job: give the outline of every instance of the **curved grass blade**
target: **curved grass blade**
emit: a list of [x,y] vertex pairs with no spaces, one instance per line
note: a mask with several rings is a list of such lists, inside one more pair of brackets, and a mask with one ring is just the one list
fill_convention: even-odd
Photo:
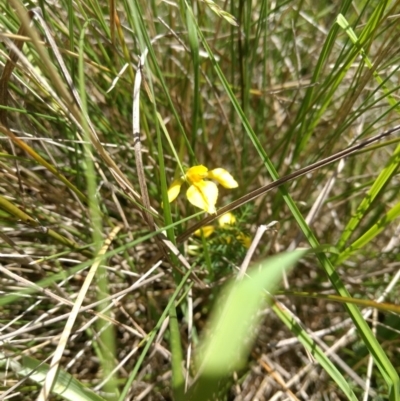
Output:
[[289,269],[303,256],[304,252],[297,251],[281,254],[266,260],[256,267],[249,271],[248,277],[230,282],[222,291],[215,302],[208,326],[203,333],[203,339],[200,345],[197,360],[198,377],[186,396],[189,401],[203,401],[210,400],[214,394],[220,391],[220,383],[225,380],[235,371],[239,370],[245,366],[255,335],[257,328],[261,322],[259,313],[266,304],[265,291],[272,292],[281,278],[283,273]]
[[364,247],[367,244],[388,226],[392,221],[400,216],[400,203],[397,203],[393,208],[389,210],[386,214],[367,231],[339,254],[336,261],[337,264],[341,264],[346,260],[353,254]]
[[53,230],[42,226],[40,223],[23,211],[17,206],[0,195],[0,208],[2,209],[14,217],[19,221],[32,227],[36,228],[46,234],[50,237],[54,239],[58,242],[70,248],[75,250],[80,251],[86,256],[91,257],[92,253],[86,250],[82,250],[82,246],[80,246],[76,243]]
[[[65,400],[72,401],[106,401],[105,399],[96,394],[85,386],[71,375],[63,370],[59,370],[52,390],[53,393],[61,397]],[[46,375],[50,369],[50,365],[41,362],[31,357],[23,356],[21,361],[17,362],[16,360],[9,358],[9,365],[14,372],[20,376],[26,377],[40,385],[44,383]],[[1,360],[7,357],[2,355]]]
[[77,196],[82,202],[87,203],[87,199],[85,195],[51,164],[49,163],[42,157],[32,148],[28,145],[22,140],[17,137],[9,130],[5,127],[0,125],[0,132],[1,132],[12,140],[16,145],[27,153],[38,163],[44,167],[67,186],[71,191],[77,195]]
[[184,382],[185,382],[182,370],[182,364],[183,360],[182,347],[181,343],[179,325],[175,305],[172,304],[169,313],[170,344],[171,352],[171,359],[172,381],[172,387],[174,395],[174,401],[184,401]]
[[298,322],[269,295],[265,299],[265,291],[272,290],[280,278],[283,271],[290,268],[305,252],[296,252],[279,255],[261,263],[261,269],[254,269],[249,277],[239,282],[234,282],[224,290],[223,294],[217,299],[211,321],[209,331],[214,334],[205,338],[204,350],[199,363],[201,372],[197,382],[187,396],[190,401],[201,401],[206,400],[214,393],[218,393],[221,382],[235,370],[239,370],[245,362],[252,343],[248,341],[249,333],[254,332],[258,319],[254,317],[253,322],[249,324],[249,316],[256,316],[257,311],[261,310],[263,303],[268,302],[276,314],[288,328],[292,331],[307,350],[311,353],[344,393],[349,400],[356,401],[356,397],[348,382],[325,354],[323,350],[317,345]]
[[350,303],[365,307],[378,309],[378,310],[400,314],[400,305],[384,302],[377,302],[372,300],[366,299],[343,297],[335,295],[329,295],[317,293],[309,292],[287,291],[281,291],[276,294],[282,295],[298,297],[312,298],[323,299],[336,302],[343,303]]
[[325,371],[335,382],[349,400],[356,401],[357,399],[347,380],[343,376],[324,352],[307,333],[297,320],[291,316],[290,312],[282,308],[275,300],[271,299],[272,304],[272,308],[275,313],[293,334],[297,337],[299,341],[311,355],[315,358]]
[[[186,22],[188,31],[188,35],[193,65],[193,77],[194,81],[193,94],[193,101],[192,124],[192,141],[191,145],[194,153],[196,152],[196,142],[198,127],[198,119],[200,112],[200,88],[199,84],[200,74],[200,66],[199,47],[199,43],[196,28],[192,22],[192,20],[186,12]],[[190,162],[191,165],[194,165],[195,161],[193,158]]]

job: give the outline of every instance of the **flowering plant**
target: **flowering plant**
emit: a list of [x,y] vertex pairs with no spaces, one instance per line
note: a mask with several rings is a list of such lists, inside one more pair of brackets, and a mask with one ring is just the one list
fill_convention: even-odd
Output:
[[186,193],[186,195],[190,203],[199,208],[209,213],[216,213],[215,207],[218,197],[218,186],[211,180],[215,180],[225,188],[234,188],[238,187],[238,184],[228,171],[222,168],[217,168],[210,171],[202,165],[190,167],[184,175],[173,181],[168,190],[168,199],[170,203],[176,199],[180,192],[181,187],[185,181],[190,185]]
[[[218,224],[220,228],[226,229],[236,224],[236,217],[232,213],[228,212],[218,218]],[[215,231],[215,227],[211,225],[206,225],[199,229],[194,232],[195,235],[199,237],[204,236],[202,237],[206,238],[210,237]],[[251,244],[251,238],[247,235],[242,232],[238,232],[235,236],[238,241],[246,248],[249,248]],[[229,236],[227,243],[231,242]]]

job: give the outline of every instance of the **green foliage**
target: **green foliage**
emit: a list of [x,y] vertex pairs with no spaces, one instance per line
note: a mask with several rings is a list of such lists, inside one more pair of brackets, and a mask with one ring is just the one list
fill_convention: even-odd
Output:
[[[222,278],[230,276],[242,262],[250,245],[251,241],[250,233],[246,227],[246,223],[251,217],[251,207],[244,207],[240,214],[236,213],[236,222],[233,224],[227,224],[221,227],[217,222],[211,226],[207,226],[197,232],[188,245],[188,252],[193,258],[195,264],[203,267],[203,273],[205,273],[205,282],[212,282],[220,280]],[[212,234],[206,237],[207,227],[213,230]]]
[[249,271],[248,276],[240,280],[233,281],[226,286],[216,300],[209,324],[204,333],[202,343],[198,348],[196,382],[187,396],[189,400],[198,401],[211,399],[214,393],[220,393],[220,383],[234,372],[242,369],[246,364],[258,327],[261,323],[260,311],[266,307],[269,294],[274,291],[283,273],[287,270],[302,256],[303,252],[293,252],[278,256],[265,261],[258,266]]
[[[202,400],[218,392],[219,399],[272,399],[281,391],[292,399],[380,399],[400,400],[397,293],[398,289],[399,146],[397,137],[399,114],[398,1],[283,2],[210,1],[78,1],[38,2],[39,8],[12,0],[0,3],[0,206],[1,368],[3,397],[44,400],[44,383],[53,383],[52,394],[59,399],[149,399]],[[170,204],[168,186],[192,167],[225,168],[240,185],[235,189],[213,188],[218,213],[207,216],[183,195]],[[307,174],[297,175],[295,171],[389,129],[392,135],[336,163],[323,163]],[[283,275],[283,289],[276,298],[270,292]],[[267,183],[283,179],[276,191],[266,189]],[[189,184],[201,186],[212,180],[207,176]],[[234,281],[249,268],[252,278]],[[310,247],[308,255],[286,251]],[[232,221],[220,223],[226,212],[233,212]],[[232,284],[220,294],[220,286],[230,278]],[[296,269],[286,271],[299,258]],[[182,193],[189,187],[182,181]]]
[[[59,395],[64,399],[70,401],[105,401],[105,399],[97,395],[88,388],[84,387],[81,383],[72,376],[61,370],[58,373],[52,392]],[[1,357],[3,361],[3,367],[8,366],[21,377],[26,377],[40,385],[43,385],[47,374],[49,370],[49,365],[35,359],[28,357],[23,357],[21,362],[11,359],[6,358],[4,354]]]

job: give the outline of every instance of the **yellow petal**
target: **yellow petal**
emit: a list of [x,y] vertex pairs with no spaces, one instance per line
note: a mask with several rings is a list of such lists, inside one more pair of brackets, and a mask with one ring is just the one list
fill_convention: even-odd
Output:
[[219,183],[226,188],[234,188],[238,187],[238,183],[236,181],[228,171],[222,168],[217,168],[213,170],[208,172],[208,178],[214,179],[215,180]]
[[193,184],[201,181],[208,176],[208,170],[205,166],[201,165],[197,165],[199,166],[194,166],[188,169],[188,170],[185,175],[185,177]]
[[176,199],[176,198],[179,194],[183,182],[184,181],[180,178],[174,180],[168,189],[168,199],[169,203],[170,203]]
[[224,214],[220,217],[218,219],[219,226],[222,227],[226,225],[231,225],[235,224],[236,220],[235,216],[231,213],[229,212]]
[[215,183],[208,181],[200,181],[195,184],[191,185],[187,191],[186,195],[190,203],[199,208],[204,210],[209,213],[216,213],[215,205],[218,197],[218,189]]
[[252,239],[248,236],[242,233],[240,233],[236,238],[242,243],[244,247],[249,248],[252,242]]
[[200,237],[201,237],[203,234],[204,238],[208,238],[215,230],[215,229],[213,226],[209,225],[205,226],[203,226],[203,227],[199,229],[194,232],[194,235]]

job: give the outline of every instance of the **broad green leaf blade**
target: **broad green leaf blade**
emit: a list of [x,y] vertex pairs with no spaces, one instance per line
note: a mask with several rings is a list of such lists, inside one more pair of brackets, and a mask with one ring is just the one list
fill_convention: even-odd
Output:
[[272,291],[276,286],[284,271],[288,270],[305,253],[299,250],[291,253],[285,253],[269,259],[252,269],[248,276],[242,280],[231,282],[222,292],[216,301],[209,325],[205,333],[198,357],[199,378],[189,393],[188,399],[196,401],[204,401],[218,389],[219,382],[228,377],[230,373],[243,367],[246,362],[260,319],[258,313],[267,302],[265,291]]

